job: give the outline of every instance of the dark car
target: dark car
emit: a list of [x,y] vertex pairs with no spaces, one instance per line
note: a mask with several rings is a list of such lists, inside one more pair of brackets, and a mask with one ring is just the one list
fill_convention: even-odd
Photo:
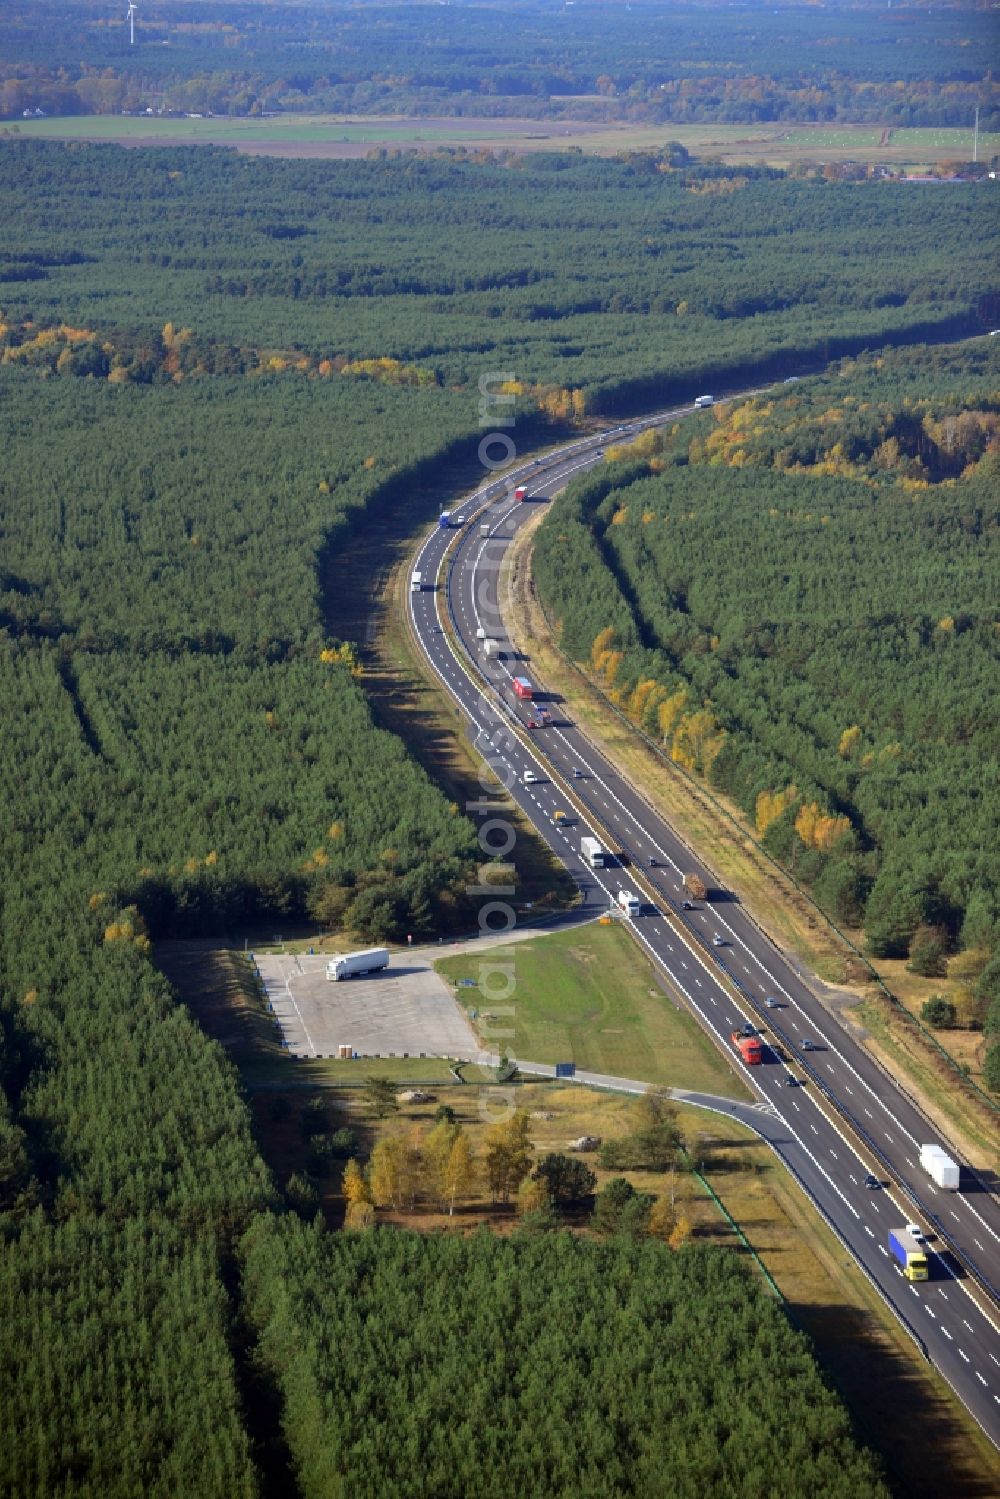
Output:
[[696,908],[693,902],[685,898],[682,902],[682,909],[689,911],[695,910]]
[[865,1187],[869,1190],[877,1190],[881,1188],[882,1184],[880,1180],[870,1172],[865,1179]]
[[809,1052],[816,1049],[815,1043],[810,1039],[804,1038],[800,1044],[803,1051]]
[[648,862],[649,868],[654,869],[658,867],[657,859],[654,856],[650,856]]
[[787,1073],[784,1080],[785,1086],[797,1086],[797,1080],[793,1074]]

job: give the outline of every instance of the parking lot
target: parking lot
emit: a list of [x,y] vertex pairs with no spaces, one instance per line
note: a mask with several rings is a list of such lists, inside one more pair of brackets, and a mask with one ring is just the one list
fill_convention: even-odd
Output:
[[476,1060],[481,1050],[469,1021],[450,990],[420,953],[393,953],[389,967],[380,973],[334,982],[326,980],[326,955],[256,953],[256,965],[289,1053],[300,1057],[336,1057],[340,1046],[349,1046],[360,1056],[429,1056]]

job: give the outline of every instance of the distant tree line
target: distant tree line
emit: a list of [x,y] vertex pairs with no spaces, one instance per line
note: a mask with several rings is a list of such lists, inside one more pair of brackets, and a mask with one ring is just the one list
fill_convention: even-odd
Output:
[[264,26],[257,6],[237,3],[215,6],[210,21],[188,26],[182,7],[161,6],[140,12],[132,47],[124,16],[98,28],[73,0],[14,0],[0,24],[0,118],[17,119],[27,109],[56,114],[174,111],[256,116],[281,111],[551,116],[664,122],[873,121],[881,125],[969,125],[976,103],[982,107],[984,128],[996,128],[997,98],[986,64],[993,40],[988,13],[967,6],[937,10],[864,6],[832,10],[790,4],[772,12],[748,4],[717,9],[649,2],[612,13],[576,6],[573,16],[533,2],[514,6],[515,26],[489,4],[457,7],[446,32],[430,29],[422,9],[355,6],[348,13],[319,6],[270,11]]

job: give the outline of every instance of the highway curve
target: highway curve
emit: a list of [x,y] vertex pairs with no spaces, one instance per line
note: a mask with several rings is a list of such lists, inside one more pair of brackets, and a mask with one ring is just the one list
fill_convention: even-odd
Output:
[[[696,871],[713,882],[667,822],[552,701],[549,722],[529,730],[546,695],[527,662],[514,659],[498,593],[502,558],[518,527],[575,475],[602,461],[604,441],[688,415],[684,406],[573,444],[508,472],[456,507],[464,524],[430,531],[412,561],[425,586],[409,593],[410,624],[431,668],[468,722],[474,745],[578,884],[583,911],[607,910],[624,887],[638,895],[643,908],[628,924],[633,936],[717,1043],[732,1053],[731,1030],[751,1024],[765,1037],[764,1065],[746,1069],[765,1137],[899,1318],[996,1445],[1000,1445],[1000,1205],[966,1162],[959,1192],[940,1192],[918,1164],[920,1144],[938,1141],[955,1154],[900,1087],[840,1025],[730,891],[715,889],[710,901],[682,907],[681,872]],[[914,1285],[903,1277],[886,1247],[889,1228],[918,1222],[928,1234],[931,1279]],[[580,853],[580,838],[589,834],[623,857],[611,867],[593,869]],[[531,677],[537,703],[521,702],[511,687],[516,674]],[[477,814],[503,816],[504,799]],[[529,486],[526,504],[512,498],[519,484]],[[884,1183],[878,1191],[865,1188],[868,1172]],[[480,631],[497,644],[486,657]]]

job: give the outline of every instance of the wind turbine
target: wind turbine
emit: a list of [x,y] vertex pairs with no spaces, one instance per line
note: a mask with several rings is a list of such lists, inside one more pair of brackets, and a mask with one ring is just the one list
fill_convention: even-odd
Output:
[[137,7],[134,0],[129,0],[127,11],[127,17],[130,27],[130,45],[134,45],[134,17]]

